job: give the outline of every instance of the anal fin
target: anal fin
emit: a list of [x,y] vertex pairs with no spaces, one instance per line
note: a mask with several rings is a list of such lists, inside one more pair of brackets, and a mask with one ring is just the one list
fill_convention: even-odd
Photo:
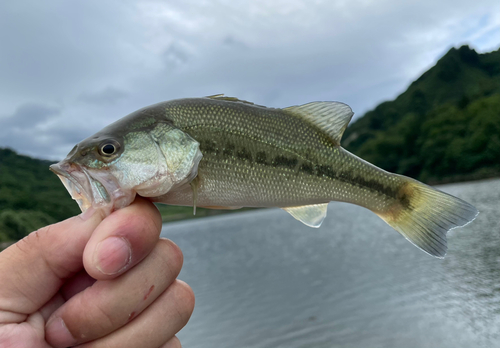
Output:
[[323,204],[317,204],[301,206],[291,207],[282,208],[296,219],[308,226],[315,228],[319,228],[321,225],[327,214],[327,210],[328,202]]

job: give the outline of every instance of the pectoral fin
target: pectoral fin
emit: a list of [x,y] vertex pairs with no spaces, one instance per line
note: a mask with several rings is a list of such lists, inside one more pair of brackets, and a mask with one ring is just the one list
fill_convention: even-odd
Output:
[[196,177],[190,182],[191,190],[192,188],[193,202],[193,215],[196,215],[196,211],[198,194],[198,189],[199,181],[198,177]]
[[328,202],[323,204],[319,204],[291,207],[282,208],[296,219],[308,226],[316,228],[320,227],[327,214],[327,210]]

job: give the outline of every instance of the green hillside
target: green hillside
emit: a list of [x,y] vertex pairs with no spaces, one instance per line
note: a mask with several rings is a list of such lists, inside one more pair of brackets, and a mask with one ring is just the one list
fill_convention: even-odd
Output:
[[343,147],[370,162],[387,170],[410,176],[431,183],[465,180],[500,175],[500,50],[485,54],[478,54],[467,46],[463,46],[458,49],[453,48],[430,69],[408,87],[408,89],[394,100],[382,103],[352,124],[346,131],[343,140]]
[[59,180],[47,167],[53,162],[35,159],[25,156],[21,156],[9,149],[0,149],[0,241],[22,238],[26,233],[45,225],[64,219],[79,212],[79,208],[71,199]]

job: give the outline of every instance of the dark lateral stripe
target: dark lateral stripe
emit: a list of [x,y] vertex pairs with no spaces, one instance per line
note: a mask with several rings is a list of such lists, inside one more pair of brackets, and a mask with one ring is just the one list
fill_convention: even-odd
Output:
[[252,162],[252,156],[249,151],[248,152],[245,148],[241,148],[236,151],[236,156],[238,159],[250,162]]
[[318,165],[317,168],[316,172],[318,177],[320,177],[325,176],[333,179],[337,179],[337,173],[333,170],[331,166],[325,165]]
[[222,155],[223,158],[234,157],[239,160],[253,165],[254,161],[258,164],[292,169],[296,169],[298,164],[298,171],[310,175],[320,177],[325,177],[347,183],[360,188],[367,188],[375,192],[381,193],[389,197],[397,199],[401,202],[402,206],[406,208],[410,207],[410,199],[405,195],[398,197],[399,190],[388,186],[385,186],[377,180],[368,179],[355,175],[352,170],[336,171],[329,165],[314,165],[307,161],[301,161],[300,164],[297,158],[279,155],[271,159],[270,156],[263,151],[258,152],[253,156],[246,148],[238,147],[231,143],[225,143],[222,147],[212,140],[207,140],[200,143],[202,153],[212,153],[216,155]]
[[309,163],[304,163],[300,166],[299,170],[310,175],[314,175],[314,167]]
[[209,140],[207,140],[200,143],[200,150],[206,153],[208,152],[209,153],[216,152],[217,150],[217,145],[215,141]]
[[[207,154],[213,154],[217,156],[222,155],[223,158],[235,157],[237,159],[251,163],[253,160],[253,156],[246,148],[242,147],[237,148],[234,144],[230,143],[226,143],[222,146],[219,146],[216,141],[210,140],[205,140],[200,142],[200,149],[202,153]],[[266,155],[264,153],[259,153],[261,157]]]
[[362,188],[367,188],[373,191],[381,193],[389,197],[400,199],[402,205],[406,207],[409,206],[409,201],[408,197],[398,197],[398,190],[388,186],[385,186],[377,180],[367,179],[360,176],[356,176],[351,170],[339,171],[335,171],[330,165],[318,165],[314,166],[309,163],[302,163],[299,168],[300,171],[310,175],[315,175],[318,177],[325,177],[347,183]]
[[280,155],[275,157],[272,163],[275,167],[279,166],[288,168],[293,169],[295,168],[298,162],[297,158],[290,158]]
[[235,150],[235,146],[232,144],[226,144],[226,145],[223,150],[223,156],[228,157],[234,156],[233,155]]
[[392,188],[393,187],[383,185],[383,184],[376,180],[368,180],[362,177],[356,177],[352,178],[352,180],[353,185],[357,185],[360,187],[366,187],[377,192],[383,193],[384,195],[397,199],[398,197],[398,192],[399,190]]
[[257,152],[256,157],[256,163],[266,165],[267,163],[267,156],[265,152]]
[[411,206],[410,197],[405,193],[403,193],[396,198],[398,198],[400,203],[403,207],[404,208],[409,209],[413,208]]

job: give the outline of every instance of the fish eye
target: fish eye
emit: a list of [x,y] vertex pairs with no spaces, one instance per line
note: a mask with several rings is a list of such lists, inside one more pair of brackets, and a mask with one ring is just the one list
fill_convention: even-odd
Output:
[[118,151],[118,144],[113,141],[107,141],[100,146],[99,151],[102,156],[104,156],[108,157],[113,155],[117,153]]
[[107,144],[103,146],[102,145],[101,152],[104,154],[108,155],[112,155],[116,150],[115,146],[112,144]]

